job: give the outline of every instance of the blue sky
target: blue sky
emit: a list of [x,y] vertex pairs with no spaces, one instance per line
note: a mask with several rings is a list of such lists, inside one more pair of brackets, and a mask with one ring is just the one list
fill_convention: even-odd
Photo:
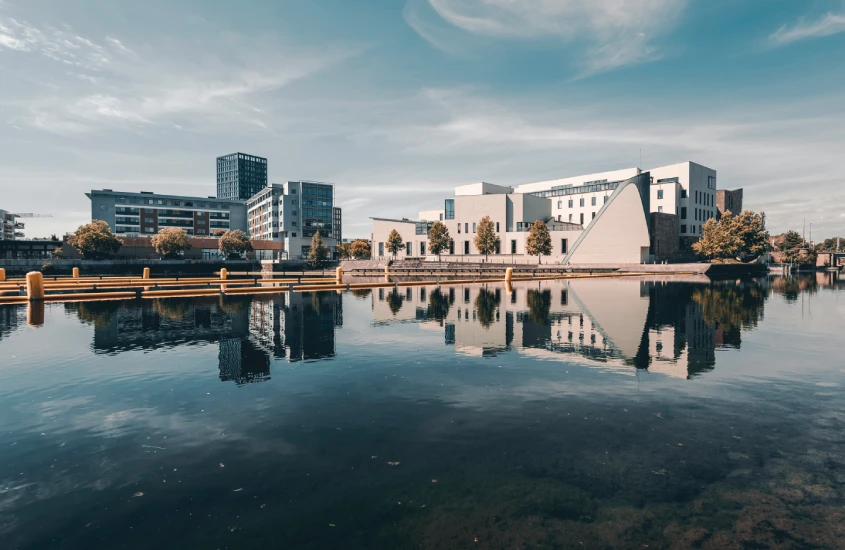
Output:
[[368,216],[414,217],[418,210],[438,207],[454,186],[479,181],[515,184],[633,166],[647,167],[692,160],[718,170],[720,188],[745,188],[745,207],[766,212],[772,233],[812,222],[814,238],[845,232],[845,68],[845,0],[766,1],[712,0],[385,0],[149,1],[101,0],[0,0],[0,209],[51,213],[54,218],[28,221],[27,236],[62,234],[91,219],[86,190],[104,188],[205,195],[215,194],[215,156],[240,151],[268,157],[270,180],[307,179],[335,182],[347,237],[368,236]]

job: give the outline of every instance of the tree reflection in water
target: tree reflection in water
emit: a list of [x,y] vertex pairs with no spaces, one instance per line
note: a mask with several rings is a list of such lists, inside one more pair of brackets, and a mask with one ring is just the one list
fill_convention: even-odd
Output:
[[475,304],[478,320],[481,326],[488,328],[492,325],[498,308],[500,303],[500,295],[498,290],[492,292],[485,288],[481,288],[475,300]]
[[394,316],[401,310],[403,303],[404,298],[399,294],[398,289],[395,289],[387,295],[387,303],[390,310]]
[[444,293],[439,286],[431,292],[429,297],[429,301],[427,309],[427,313],[428,317],[442,323],[448,315],[451,306],[454,302],[454,298],[452,295]]
[[527,292],[527,304],[529,311],[529,318],[535,323],[541,325],[547,324],[550,318],[551,296],[551,291],[547,289],[545,290],[537,290],[529,289]]
[[64,304],[65,311],[69,313],[74,312],[81,321],[94,325],[96,327],[104,327],[109,325],[115,317],[120,309],[125,306],[123,301],[95,301],[93,302],[70,302]]

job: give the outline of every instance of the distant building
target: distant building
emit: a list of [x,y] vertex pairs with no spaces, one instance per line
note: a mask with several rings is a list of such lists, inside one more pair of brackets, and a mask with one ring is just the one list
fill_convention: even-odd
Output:
[[8,211],[0,209],[0,240],[14,240],[17,238],[22,238],[25,234],[21,231],[24,227],[24,223],[18,221],[16,215]]
[[246,206],[243,201],[220,199],[212,197],[196,197],[160,194],[149,192],[127,192],[104,189],[85,193],[91,200],[92,220],[104,220],[118,237],[153,236],[165,227],[176,227],[184,229],[190,236],[205,237],[213,236],[215,230],[247,230],[246,217]]
[[283,242],[287,259],[302,259],[308,256],[312,237],[319,231],[325,245],[332,253],[333,258],[336,254],[336,246],[341,236],[341,209],[334,206],[334,184],[306,181],[289,181],[283,184],[273,184],[261,190],[246,201],[248,231],[253,238]]
[[267,167],[267,160],[268,159],[238,152],[233,154],[218,157],[216,162],[217,172],[217,198],[231,200],[247,200],[266,187],[268,182]]
[[721,217],[727,210],[735,214],[741,212],[743,208],[743,189],[741,188],[736,190],[718,190],[716,193],[717,219]]

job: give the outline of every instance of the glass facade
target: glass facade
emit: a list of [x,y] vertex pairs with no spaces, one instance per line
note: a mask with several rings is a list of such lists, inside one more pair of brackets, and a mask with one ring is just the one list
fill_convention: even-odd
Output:
[[454,199],[445,199],[445,220],[453,220],[455,215],[454,206]]
[[242,153],[237,153],[217,158],[217,199],[246,200],[267,187],[267,159]]
[[323,238],[331,238],[333,234],[333,223],[334,219],[333,204],[333,186],[328,184],[308,183],[302,182],[301,203],[302,235],[307,238],[313,237],[318,230]]

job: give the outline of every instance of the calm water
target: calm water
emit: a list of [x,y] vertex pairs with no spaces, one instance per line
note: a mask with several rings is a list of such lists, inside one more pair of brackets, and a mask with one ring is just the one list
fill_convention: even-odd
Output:
[[42,311],[0,305],[0,548],[844,548],[845,531],[845,285],[827,274],[801,279],[766,279],[744,282],[601,280],[516,284],[512,294],[503,286],[426,288],[270,296],[253,299],[181,299],[127,303],[52,304]]

